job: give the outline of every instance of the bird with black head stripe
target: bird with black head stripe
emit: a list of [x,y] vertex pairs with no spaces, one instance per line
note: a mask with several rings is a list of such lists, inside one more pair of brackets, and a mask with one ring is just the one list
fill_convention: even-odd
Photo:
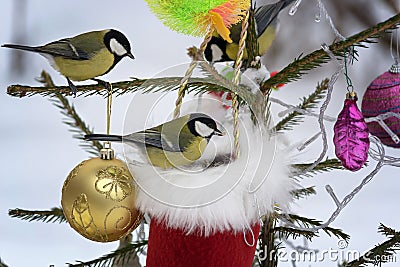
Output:
[[213,135],[222,136],[223,134],[217,127],[216,123],[212,118],[205,114],[201,113],[192,113],[188,115],[183,116],[155,127],[123,136],[117,135],[96,134],[86,135],[85,140],[91,140],[121,142],[138,147],[142,153],[146,154],[151,164],[164,169],[170,168],[174,168],[191,164],[200,158]]
[[[295,0],[281,0],[275,3],[264,5],[256,8],[254,12],[254,17],[257,36],[257,41],[259,49],[259,57],[265,54],[271,45],[275,37],[277,26],[278,28],[278,17],[279,13]],[[204,52],[206,60],[213,63],[215,62],[234,61],[236,60],[239,47],[240,36],[242,28],[242,22],[240,22],[231,26],[230,33],[231,43],[225,40],[216,32],[214,32],[212,37],[207,46]],[[243,59],[247,60],[247,52],[245,49]]]
[[124,34],[119,31],[112,29],[87,32],[70,38],[66,38],[51,42],[41,46],[29,46],[13,44],[5,44],[1,46],[4,47],[28,51],[38,53],[47,58],[53,68],[66,77],[68,84],[74,95],[76,95],[77,89],[71,80],[76,81],[93,80],[105,85],[108,84],[96,78],[105,74],[112,70],[115,66],[122,58],[127,57],[134,59],[131,49],[130,43]]

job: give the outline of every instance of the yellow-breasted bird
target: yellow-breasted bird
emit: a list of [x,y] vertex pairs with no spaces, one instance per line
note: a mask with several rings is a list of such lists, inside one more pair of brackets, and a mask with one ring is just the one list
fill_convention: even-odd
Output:
[[109,141],[122,142],[139,147],[146,153],[148,158],[152,165],[166,169],[169,168],[188,165],[199,159],[202,155],[206,147],[212,136],[217,135],[222,136],[223,134],[217,127],[216,123],[212,118],[205,114],[201,113],[193,113],[177,118],[155,127],[123,136],[116,135],[96,134],[86,135],[84,139],[88,140]]
[[2,47],[24,50],[38,53],[48,59],[52,67],[65,76],[72,91],[76,95],[77,88],[70,80],[78,81],[82,81],[91,79],[100,83],[105,83],[95,78],[109,72],[123,57],[127,56],[134,59],[129,41],[123,33],[113,29],[87,32],[70,38],[66,38],[43,45],[34,47],[14,44],[4,44]]
[[[255,21],[259,51],[259,56],[264,55],[271,45],[275,37],[275,34],[278,22],[278,14],[291,3],[296,0],[281,0],[275,3],[261,6],[255,9],[254,17]],[[231,26],[230,32],[231,44],[225,40],[215,31],[205,50],[204,54],[207,61],[212,62],[235,61],[238,53],[240,36],[242,26],[242,22],[240,22]],[[245,49],[243,59],[247,59],[247,52]]]

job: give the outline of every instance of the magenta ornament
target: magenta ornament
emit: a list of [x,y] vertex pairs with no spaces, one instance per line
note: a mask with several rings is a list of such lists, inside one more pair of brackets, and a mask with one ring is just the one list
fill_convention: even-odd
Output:
[[339,113],[338,118],[334,126],[334,137],[333,139],[335,147],[335,154],[341,161],[343,166],[350,171],[356,171],[362,168],[368,157],[368,152],[370,144],[368,137],[369,133],[367,125],[362,114],[358,108],[356,103],[357,99],[357,95],[353,92],[347,94],[342,111]]
[[[363,97],[361,109],[365,118],[378,116],[387,112],[391,112],[400,113],[400,69],[398,65],[393,65],[390,70],[375,78],[368,87]],[[400,148],[400,143],[395,143],[391,137],[378,123],[374,121],[367,123],[370,133],[379,138],[383,144],[391,147]],[[392,132],[398,136],[400,135],[400,119],[395,117],[391,117],[384,120],[385,124],[389,127]]]

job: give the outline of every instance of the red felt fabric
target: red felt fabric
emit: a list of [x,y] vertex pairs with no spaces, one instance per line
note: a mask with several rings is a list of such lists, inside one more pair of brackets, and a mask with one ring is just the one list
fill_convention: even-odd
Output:
[[[259,224],[253,225],[252,229],[255,239],[254,246],[250,247],[245,242],[243,232],[235,233],[226,231],[216,233],[207,237],[201,236],[198,232],[188,235],[184,231],[177,229],[167,228],[164,223],[153,220],[151,221],[147,254],[146,267],[186,267],[190,266],[197,267],[248,267],[252,266],[254,256],[260,228]],[[246,238],[250,244],[252,241],[252,236],[250,231],[246,231]]]

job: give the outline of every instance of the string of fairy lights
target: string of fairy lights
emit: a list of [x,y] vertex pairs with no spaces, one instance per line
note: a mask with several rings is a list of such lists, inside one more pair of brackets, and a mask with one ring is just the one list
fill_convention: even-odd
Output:
[[[394,167],[400,167],[400,158],[386,155],[385,149],[380,139],[370,134],[369,140],[375,147],[371,146],[368,152],[369,156],[377,162],[373,170],[363,178],[359,185],[357,186],[340,201],[330,184],[326,185],[325,189],[335,203],[336,208],[325,222],[320,225],[306,228],[296,225],[291,222],[286,214],[282,214],[280,218],[285,225],[298,230],[316,232],[329,226],[339,215],[342,211],[357,194],[372,180],[382,167],[386,165]],[[304,110],[275,98],[269,98],[270,101],[287,108],[278,114],[278,116],[284,116],[289,113],[294,111],[306,116],[317,118],[320,126],[320,131],[302,144],[298,146],[298,151],[302,150],[318,139],[319,136],[322,136],[323,142],[323,149],[318,158],[310,167],[298,174],[306,173],[313,170],[322,160],[325,156],[328,148],[327,135],[325,125],[325,121],[332,122],[336,121],[336,118],[326,115],[325,112],[330,102],[334,84],[345,69],[345,65],[352,60],[351,52],[342,63],[337,59],[326,44],[321,44],[323,49],[337,65],[337,69],[331,77],[327,91],[327,95],[322,105],[318,114]],[[376,116],[365,118],[365,122],[377,122],[386,132],[396,144],[400,142],[399,138],[383,120],[393,117],[400,119],[400,114],[393,112],[386,112]],[[335,26],[323,3],[319,0],[317,0],[319,11],[315,18],[318,23],[321,17],[325,18],[336,37],[340,40],[346,40],[339,32]],[[289,11],[290,16],[295,14],[302,0],[297,0],[293,5]],[[396,37],[396,56],[391,53],[396,65],[397,63],[396,57],[400,53],[398,46],[399,41]],[[394,34],[392,32],[392,40]]]

